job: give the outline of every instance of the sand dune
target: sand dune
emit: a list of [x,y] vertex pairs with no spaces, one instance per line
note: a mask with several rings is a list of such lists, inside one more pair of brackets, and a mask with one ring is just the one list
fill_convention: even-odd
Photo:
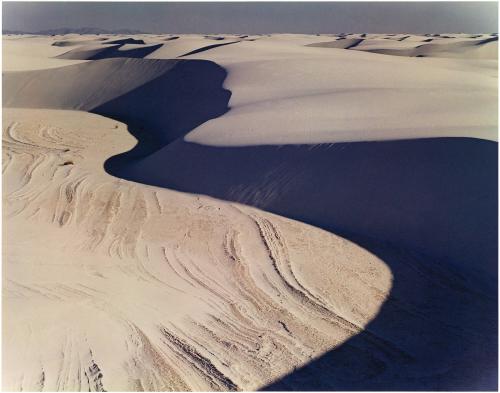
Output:
[[437,35],[375,34],[242,36],[221,34],[204,36],[180,35],[9,37],[4,53],[12,59],[3,75],[4,275],[3,386],[9,390],[406,390],[453,390],[496,389],[497,383],[497,241],[497,65],[495,36],[462,34]]
[[161,44],[144,45],[144,42],[140,43],[135,43],[133,41],[121,40],[111,42],[105,41],[106,45],[100,45],[86,46],[77,48],[58,56],[57,58],[62,59],[94,60],[119,57],[130,58],[143,58],[156,50],[162,46]]
[[[227,43],[207,46],[197,43],[199,50],[177,54],[186,59],[209,59],[227,69],[229,74],[224,86],[232,92],[229,111],[226,116],[204,124],[187,136],[187,141],[212,145],[302,144],[428,137],[474,137],[497,140],[496,87],[496,69],[490,69],[490,62],[469,63],[456,61],[451,70],[449,64],[441,61],[417,62],[413,59],[393,58],[367,53],[340,51],[332,53],[325,49],[285,45],[285,37],[275,41]],[[86,64],[53,71],[45,71],[46,76],[35,73],[6,75],[5,83],[8,94],[6,105],[17,106],[82,109],[89,110],[89,106],[68,104],[67,93],[59,92],[59,88],[78,91],[80,83],[87,90],[107,89],[108,62]],[[165,112],[156,109],[160,105],[173,106],[165,102],[178,87],[153,82],[155,86],[162,86],[163,92],[146,102],[137,99],[135,105],[150,106],[146,121],[150,123],[165,124]],[[112,81],[122,95],[127,84],[139,85],[152,66],[146,65],[144,71],[138,65],[132,70],[128,65],[119,73],[114,75]],[[206,87],[215,91],[225,72],[221,70],[219,78],[207,66],[194,70],[196,63],[190,63],[199,80],[182,83],[190,90],[213,79],[214,85]],[[140,49],[121,52],[115,48],[98,49],[99,55],[89,51],[90,57],[76,55],[80,58],[127,56]],[[147,56],[147,58],[158,58],[169,55],[167,44]],[[77,86],[70,86],[66,81],[76,77],[73,73],[79,73]],[[184,116],[181,103],[172,113],[178,113],[177,117]],[[206,104],[195,107],[205,107],[208,100],[196,99],[194,92],[190,98]],[[26,80],[33,81],[18,94],[16,90],[27,85]],[[77,93],[76,99],[90,95]],[[397,69],[387,66],[388,63],[397,65]],[[96,79],[96,83],[86,83],[90,79]],[[215,95],[212,101],[216,103],[220,101]],[[329,61],[336,62],[332,68]],[[278,79],[275,70],[280,70]]]
[[166,59],[186,56],[189,54],[201,52],[203,47],[206,50],[219,47],[231,43],[239,42],[240,39],[229,37],[225,38],[223,41],[217,40],[218,44],[213,44],[214,39],[194,35],[192,36],[185,36],[179,37],[174,40],[169,37],[167,42],[160,48],[153,53],[149,54],[147,58],[162,59]]
[[490,45],[498,40],[497,38],[491,38],[482,40],[444,43],[434,40],[427,43],[412,48],[398,49],[370,49],[360,46],[357,50],[365,50],[373,53],[377,53],[400,56],[423,57],[473,58],[498,59],[498,47],[496,44]]
[[351,49],[364,41],[363,39],[352,38],[348,39],[344,38],[338,38],[338,39],[334,41],[322,42],[318,43],[310,44],[307,46],[314,47],[328,48],[347,49]]
[[[471,59],[469,58],[498,59],[498,37],[493,36],[486,37],[482,35],[465,37],[454,37],[437,35],[432,38],[417,40],[413,37],[408,35],[401,37],[383,37],[372,39],[348,38],[341,38],[334,41],[330,41],[311,44],[309,46],[313,47],[351,49],[389,55],[415,57],[431,57],[462,58]],[[382,41],[387,39],[391,41]]]
[[87,111],[118,119],[128,123],[132,132],[137,133],[144,129],[148,130],[149,137],[167,143],[183,136],[202,123],[227,111],[230,92],[221,86],[226,75],[224,69],[212,62],[203,60],[169,60],[129,59],[107,59],[66,67],[56,70],[6,74],[4,78],[5,106],[12,107],[65,109],[75,109]]
[[200,53],[208,50],[224,46],[237,43],[240,41],[232,41],[230,42],[226,42],[218,44],[214,44],[202,47],[189,52],[179,57],[182,57]]
[[[6,250],[5,313],[4,360],[4,387],[16,390],[82,390],[176,389],[232,390],[236,387],[255,389],[357,333],[374,315],[391,285],[390,272],[380,260],[353,244],[326,232],[256,210],[207,198],[178,194],[162,189],[116,180],[103,171],[102,162],[117,151],[130,148],[134,142],[127,134],[124,126],[108,119],[82,113],[33,110],[6,110],[4,137],[5,216],[9,218],[4,227]],[[338,290],[343,291],[341,297],[359,300],[359,308],[338,301]],[[359,285],[366,289],[374,301],[366,303]],[[18,177],[28,167],[29,178]],[[309,265],[311,257],[323,266]],[[331,259],[332,246],[337,250],[335,260]],[[113,338],[101,334],[113,330]],[[343,285],[332,285],[332,278]],[[360,262],[357,269],[351,258]],[[54,326],[54,314],[59,322]]]
[[80,46],[83,44],[100,42],[108,40],[108,38],[102,37],[95,37],[97,38],[79,39],[65,39],[58,41],[53,42],[52,45],[53,46],[63,47]]
[[78,60],[68,61],[63,61],[54,57],[68,51],[67,47],[53,46],[46,38],[34,37],[21,37],[13,36],[11,37],[3,37],[3,53],[2,68],[3,72],[8,71],[29,70],[53,68],[65,66],[71,64],[81,63],[82,61]]
[[[176,61],[143,60],[139,59],[106,59],[56,69],[55,73],[51,70],[47,70],[23,73],[19,72],[4,74],[4,87],[5,91],[4,106],[9,107],[35,107],[89,110],[144,85],[160,76],[175,66]],[[93,83],[89,83],[91,79]]]

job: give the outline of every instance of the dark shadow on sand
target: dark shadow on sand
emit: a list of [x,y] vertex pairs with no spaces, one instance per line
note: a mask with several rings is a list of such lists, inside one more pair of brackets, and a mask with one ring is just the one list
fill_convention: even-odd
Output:
[[138,139],[138,143],[134,149],[113,159],[115,163],[114,167],[123,167],[132,157],[145,156],[177,139],[182,137],[190,131],[210,119],[221,116],[228,111],[228,103],[232,92],[222,87],[227,74],[223,68],[212,62],[201,60],[172,60],[176,62],[174,67],[159,77],[125,94],[94,108],[90,112],[112,118],[126,123],[130,132]]
[[[473,138],[445,138],[308,145],[227,147],[205,146],[184,141],[183,136],[196,125],[224,113],[227,109],[228,95],[220,90],[224,78],[217,80],[221,85],[210,95],[210,85],[201,96],[197,91],[203,79],[171,78],[166,76],[161,89],[154,86],[156,82],[99,108],[95,111],[125,121],[134,130],[141,123],[148,132],[138,133],[138,149],[107,159],[105,169],[112,175],[129,180],[246,204],[319,227],[353,241],[381,258],[391,269],[394,280],[390,295],[366,330],[335,349],[268,386],[263,390],[497,390],[497,211],[497,143]],[[162,104],[142,102],[149,96],[153,100]],[[141,151],[140,145],[149,146]]]
[[366,330],[335,349],[263,389],[266,390],[497,390],[497,143],[469,138],[436,138],[382,142],[339,143],[334,145],[296,146],[209,147],[178,140],[146,157],[131,159],[118,156],[106,161],[106,170],[113,175],[134,181],[187,192],[204,194],[221,199],[247,204],[325,229],[353,241],[381,258],[391,269],[394,279],[390,295]]
[[122,42],[128,40],[118,40],[120,41],[109,42],[109,44],[114,44],[113,46],[101,48],[83,49],[79,48],[73,49],[60,55],[56,56],[56,58],[61,59],[84,60],[95,60],[115,58],[143,58],[160,48],[164,44],[151,45],[132,49],[120,50],[123,46],[130,42]]
[[[143,65],[163,67],[162,75],[89,111],[126,122],[139,143],[131,151],[112,157],[105,162],[105,170],[113,176],[138,182],[242,203],[310,224],[347,238],[380,257],[391,269],[394,279],[390,295],[366,330],[333,350],[268,386],[263,390],[497,390],[497,143],[473,138],[448,138],[311,145],[212,147],[186,142],[182,137],[197,126],[226,112],[231,93],[222,87],[227,72],[213,62],[192,60],[165,63],[143,60],[127,70],[141,71]],[[24,90],[10,101],[14,107],[32,106],[29,89],[63,98],[75,86],[51,88],[51,79],[62,77],[73,79],[87,72],[105,81],[107,75],[96,75],[109,69],[92,62],[49,71],[53,78],[24,78],[22,73],[8,74],[9,84],[25,83]],[[128,72],[114,78],[133,78]],[[94,92],[79,86],[91,98]],[[46,100],[51,105],[61,105],[59,101]]]
[[191,55],[199,53],[212,49],[223,46],[239,43],[241,41],[232,41],[234,42],[230,42],[218,44],[214,44],[202,47],[189,52],[180,56],[177,56],[180,58]]

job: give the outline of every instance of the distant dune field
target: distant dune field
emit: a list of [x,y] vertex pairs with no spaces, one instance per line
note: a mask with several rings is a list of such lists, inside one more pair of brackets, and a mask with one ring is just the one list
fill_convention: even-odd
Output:
[[106,391],[361,390],[497,390],[498,117],[498,38],[496,34],[184,35],[67,35],[56,36],[3,35],[3,389],[13,391],[71,390]]

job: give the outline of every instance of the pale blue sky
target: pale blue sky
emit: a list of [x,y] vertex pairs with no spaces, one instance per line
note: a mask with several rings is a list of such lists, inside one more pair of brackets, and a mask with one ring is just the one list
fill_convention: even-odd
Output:
[[325,3],[259,2],[233,3],[214,2],[210,3],[168,2],[155,3],[137,2],[125,3],[111,2],[3,2],[3,30],[37,31],[65,27],[96,27],[113,30],[121,28],[134,29],[155,33],[275,33],[279,32],[298,33],[338,33],[342,32],[391,33],[406,32],[410,33],[497,32],[497,2],[329,2]]

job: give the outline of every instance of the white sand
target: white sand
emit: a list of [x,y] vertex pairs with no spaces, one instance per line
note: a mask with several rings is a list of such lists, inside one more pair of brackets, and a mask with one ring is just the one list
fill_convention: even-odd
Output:
[[283,40],[262,39],[262,41],[242,43],[219,48],[198,57],[211,59],[230,71],[225,86],[233,92],[230,102],[231,111],[224,116],[206,123],[186,136],[187,141],[210,145],[227,146],[273,144],[328,143],[348,141],[399,139],[446,136],[497,139],[497,93],[496,60],[477,61],[434,58],[416,58],[386,56],[335,49],[306,47],[300,40],[283,43]]
[[[102,383],[106,390],[160,389],[225,390],[233,387],[223,376],[242,388],[252,391],[351,337],[373,318],[390,287],[391,273],[381,261],[355,245],[326,232],[250,208],[114,179],[102,170],[103,160],[134,145],[123,124],[94,115],[68,111],[4,110],[4,291],[3,384],[7,390],[96,390]],[[191,352],[183,353],[181,345],[189,346]],[[94,363],[100,370],[89,372]]]
[[3,61],[2,68],[3,72],[8,71],[19,71],[41,69],[60,67],[71,64],[75,64],[83,62],[79,60],[69,62],[53,58],[65,52],[69,49],[66,47],[51,46],[51,42],[45,37],[31,37],[25,38],[22,36],[8,36],[3,38],[2,43],[2,49]]
[[[497,139],[497,41],[473,46],[490,36],[445,38],[418,36],[350,35],[340,41],[334,36],[280,35],[243,37],[222,34],[213,36],[179,35],[133,36],[146,44],[126,44],[106,53],[107,42],[131,36],[4,37],[3,150],[3,389],[8,390],[149,390],[252,390],[262,388],[343,345],[340,360],[329,362],[340,371],[312,373],[321,386],[363,389],[371,387],[415,387],[471,388],[483,382],[461,379],[490,339],[491,313],[491,265],[469,257],[495,245],[480,230],[489,226],[485,219],[463,230],[462,216],[437,218],[434,210],[418,215],[413,206],[379,205],[368,181],[364,209],[351,212],[368,228],[382,216],[384,235],[398,246],[387,261],[343,237],[305,223],[324,216],[323,227],[339,225],[329,214],[344,207],[331,204],[335,183],[304,190],[311,173],[342,173],[322,163],[296,162],[293,155],[259,155],[265,150],[241,151],[241,163],[224,147],[307,144],[308,151],[319,143],[448,137],[477,138],[481,149]],[[124,172],[139,183],[112,176],[104,170],[109,158],[133,148],[136,143],[124,123],[109,117],[131,121],[130,131],[143,133],[141,143],[158,151],[128,161]],[[490,204],[480,189],[466,193],[450,179],[458,199],[450,200],[449,212],[473,211],[473,203]],[[423,181],[419,203],[442,199],[417,169],[415,182]],[[221,197],[241,204],[141,183],[191,189],[217,196],[225,181],[234,181]],[[256,174],[266,156],[276,160],[269,172]],[[359,44],[347,50],[323,43],[347,41]],[[277,206],[298,221],[267,212]],[[311,204],[306,195],[323,195],[322,204]],[[419,241],[428,257],[412,253]],[[386,195],[405,193],[392,183]],[[387,325],[380,324],[389,309],[394,315]],[[89,53],[113,57],[87,61]],[[279,203],[296,194],[295,205]],[[345,178],[360,179],[359,173],[345,173]],[[448,266],[440,261],[460,255]],[[431,37],[426,50],[416,47]],[[491,367],[484,362],[484,382]],[[383,306],[392,290],[393,300]],[[469,232],[482,235],[479,242]]]

